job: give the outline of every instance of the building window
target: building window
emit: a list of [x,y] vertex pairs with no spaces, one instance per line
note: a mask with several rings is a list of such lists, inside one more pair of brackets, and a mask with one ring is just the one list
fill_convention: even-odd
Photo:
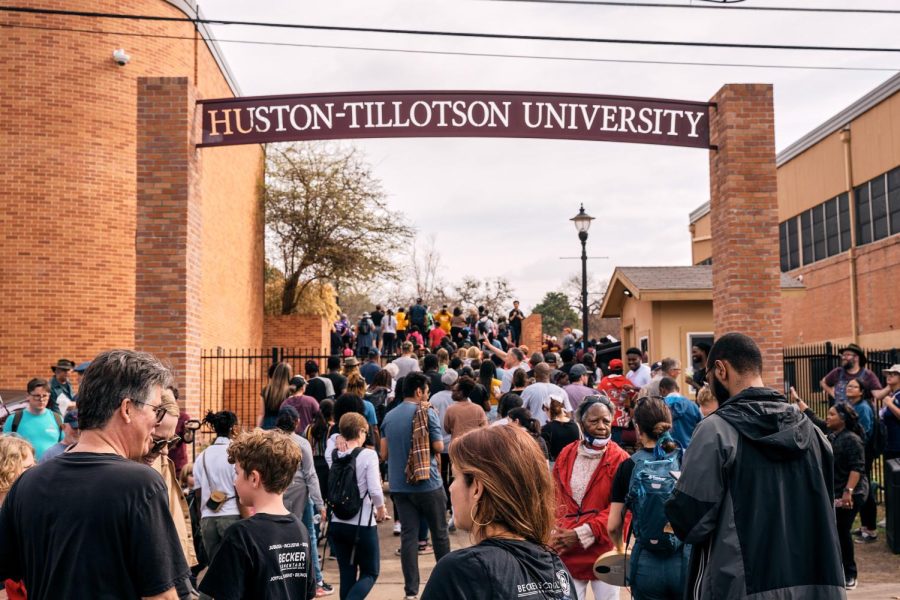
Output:
[[806,211],[800,214],[801,227],[802,247],[803,264],[810,264],[814,262],[813,249],[812,218],[811,211]]
[[838,196],[838,218],[840,230],[840,253],[849,250],[851,243],[851,237],[849,203],[849,195],[845,193]]
[[781,270],[784,272],[794,269],[800,266],[799,259],[799,241],[797,219],[793,218],[781,223],[779,227],[780,243],[780,250]]
[[833,256],[840,253],[840,232],[838,226],[838,222],[837,197],[824,203],[826,242],[826,246],[827,256]]
[[887,202],[885,186],[886,176],[880,176],[870,182],[870,203],[872,214],[873,236],[873,242],[882,239],[888,236],[888,223]]
[[869,199],[869,189],[868,182],[854,189],[856,202],[857,224],[857,245],[869,244],[872,240],[871,213]]
[[900,233],[900,166],[887,174],[888,192],[888,202],[890,217],[890,231],[892,235]]

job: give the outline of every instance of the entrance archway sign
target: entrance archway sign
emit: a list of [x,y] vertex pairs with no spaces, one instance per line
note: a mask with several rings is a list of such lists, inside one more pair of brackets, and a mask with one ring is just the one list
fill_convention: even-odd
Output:
[[[385,92],[196,100],[196,89],[188,77],[139,77],[137,82],[136,199],[137,208],[135,269],[137,296],[135,308],[135,346],[172,362],[184,398],[199,398],[200,347],[203,313],[201,276],[202,224],[201,147],[297,140],[402,137],[517,137],[632,142],[709,148],[713,278],[713,312],[716,334],[741,330],[759,341],[764,357],[764,382],[777,389],[781,388],[782,343],[778,222],[772,85],[762,84],[731,84],[723,86],[708,103],[603,96],[501,92]],[[639,204],[628,198],[633,213],[640,217]],[[652,339],[650,352],[659,355]]]
[[271,96],[201,100],[203,128],[201,146],[359,138],[435,137],[494,137],[560,139],[641,143],[704,148],[709,148],[709,103],[632,97],[513,92],[404,91],[315,95]]

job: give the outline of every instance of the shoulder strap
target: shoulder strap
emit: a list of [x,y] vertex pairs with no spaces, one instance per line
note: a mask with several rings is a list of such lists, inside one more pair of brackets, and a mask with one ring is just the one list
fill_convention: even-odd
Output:
[[50,411],[53,416],[56,423],[59,429],[62,430],[63,425],[63,421],[61,416],[57,412],[50,410],[52,411]]
[[15,433],[18,429],[23,417],[24,409],[16,412],[13,418],[12,426],[11,428],[11,432]]

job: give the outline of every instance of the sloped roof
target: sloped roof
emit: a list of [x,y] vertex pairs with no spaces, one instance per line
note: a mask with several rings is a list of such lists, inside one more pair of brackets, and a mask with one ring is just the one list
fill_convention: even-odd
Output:
[[[604,297],[601,309],[601,316],[606,317],[620,316],[625,301],[629,296],[639,300],[660,301],[691,300],[696,301],[712,301],[712,264],[691,266],[623,267],[616,267]],[[799,292],[805,288],[799,280],[782,273],[781,278],[781,292]]]
[[[620,267],[616,269],[639,289],[632,291],[667,290],[712,290],[712,265],[699,265],[692,266],[636,267]],[[803,284],[794,278],[782,273],[781,278],[781,289],[803,288]]]

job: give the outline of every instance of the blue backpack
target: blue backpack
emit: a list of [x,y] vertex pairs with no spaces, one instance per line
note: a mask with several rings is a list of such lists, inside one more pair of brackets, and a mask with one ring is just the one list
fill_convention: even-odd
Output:
[[631,456],[635,463],[625,504],[632,513],[632,523],[631,530],[642,547],[656,554],[671,555],[678,551],[683,544],[673,533],[664,509],[666,502],[672,495],[677,479],[672,473],[680,471],[683,451],[680,447],[667,455],[658,444],[652,452],[643,449]]

